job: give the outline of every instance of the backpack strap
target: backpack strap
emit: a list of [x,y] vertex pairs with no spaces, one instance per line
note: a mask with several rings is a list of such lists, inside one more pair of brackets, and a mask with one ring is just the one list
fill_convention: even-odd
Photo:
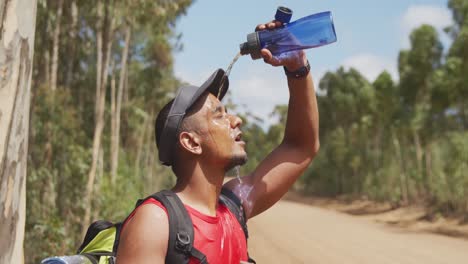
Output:
[[[249,236],[248,232],[247,221],[247,220],[243,206],[241,200],[229,189],[223,187],[221,191],[220,200],[236,217],[244,232],[246,239],[247,241]],[[257,263],[250,257],[248,253],[248,261],[251,263]]]
[[248,232],[247,224],[245,213],[243,208],[241,200],[229,189],[225,188],[222,188],[220,197],[220,201],[235,215],[244,232],[246,239],[249,237]]
[[169,224],[169,232],[168,249],[165,262],[168,263],[188,263],[191,256],[199,260],[200,264],[208,264],[206,257],[202,252],[193,247],[194,239],[194,233],[192,221],[182,202],[176,194],[171,191],[165,190],[160,192],[156,193],[145,199],[153,198],[161,202],[168,212]]

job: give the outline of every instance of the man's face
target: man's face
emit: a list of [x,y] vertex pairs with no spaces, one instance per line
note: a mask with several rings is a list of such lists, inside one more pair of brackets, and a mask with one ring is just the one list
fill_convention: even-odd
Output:
[[247,155],[245,151],[245,142],[241,140],[241,135],[240,126],[242,123],[241,119],[237,116],[228,114],[223,104],[213,95],[210,93],[202,99],[202,105],[192,121],[199,122],[202,149],[204,158],[223,166],[228,170],[235,166],[244,164],[247,160]]

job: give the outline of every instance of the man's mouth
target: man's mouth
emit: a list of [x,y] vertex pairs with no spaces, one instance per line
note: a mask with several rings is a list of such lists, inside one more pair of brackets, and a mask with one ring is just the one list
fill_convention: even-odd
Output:
[[242,133],[240,133],[235,137],[235,141],[238,142],[243,142],[242,139]]

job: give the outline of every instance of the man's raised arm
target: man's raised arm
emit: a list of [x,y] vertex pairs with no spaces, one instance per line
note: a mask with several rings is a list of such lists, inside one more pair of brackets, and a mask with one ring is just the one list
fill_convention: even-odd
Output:
[[[312,77],[310,73],[300,78],[287,77],[290,96],[289,101],[287,119],[284,137],[282,143],[269,154],[250,175],[243,177],[241,183],[236,179],[229,181],[225,186],[233,191],[243,202],[247,218],[250,218],[268,209],[282,197],[305,170],[317,153],[319,148],[319,118],[316,97]],[[274,57],[267,49],[261,51],[265,62],[274,66],[285,66],[289,72],[295,72],[308,63],[305,53],[301,51],[290,52],[287,56]],[[272,29],[281,25],[278,21],[257,26],[257,30]]]

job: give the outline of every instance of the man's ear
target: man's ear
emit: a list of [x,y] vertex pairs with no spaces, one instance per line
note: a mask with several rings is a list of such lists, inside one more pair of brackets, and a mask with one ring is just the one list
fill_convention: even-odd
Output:
[[197,134],[189,132],[181,132],[179,136],[179,140],[181,147],[193,154],[198,155],[202,154],[202,148],[200,143],[200,139]]

